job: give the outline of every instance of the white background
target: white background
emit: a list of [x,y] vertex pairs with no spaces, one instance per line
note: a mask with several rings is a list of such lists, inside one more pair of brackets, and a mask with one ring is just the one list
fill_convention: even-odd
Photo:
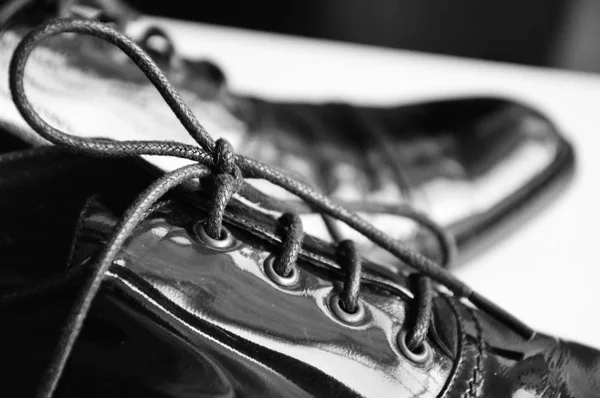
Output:
[[600,285],[599,252],[600,195],[600,77],[588,75],[391,50],[319,41],[193,24],[174,24],[164,20],[160,22],[172,36],[180,52],[194,58],[210,58],[225,70],[232,90],[274,98],[323,100],[336,99],[365,103],[387,104],[468,95],[492,95],[508,97],[533,105],[548,115],[574,144],[578,155],[578,168],[575,181],[558,200],[507,239],[457,270],[457,275],[474,288],[534,327],[547,333],[579,341],[600,348]]

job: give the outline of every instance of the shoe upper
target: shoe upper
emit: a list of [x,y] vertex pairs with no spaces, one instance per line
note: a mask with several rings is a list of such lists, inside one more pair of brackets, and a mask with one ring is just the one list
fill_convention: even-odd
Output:
[[[123,248],[110,272],[109,282],[125,301],[137,302],[138,315],[158,319],[177,336],[193,346],[204,375],[197,378],[198,392],[207,387],[203,381],[209,379],[213,394],[223,391],[242,396],[306,396],[425,397],[447,396],[486,397],[595,397],[600,393],[600,351],[539,334],[527,341],[505,325],[445,294],[436,294],[432,326],[427,339],[433,355],[423,363],[413,362],[398,347],[397,338],[408,322],[414,303],[406,284],[392,284],[374,278],[361,284],[361,296],[365,309],[365,318],[356,324],[348,324],[332,310],[331,297],[340,291],[340,274],[331,246],[313,237],[305,238],[299,281],[294,286],[283,287],[269,277],[266,263],[279,251],[270,247],[277,235],[277,223],[246,213],[248,209],[232,207],[227,217],[234,240],[228,249],[214,249],[195,232],[205,216],[202,212],[189,214],[174,207],[166,206],[145,220]],[[93,236],[110,225],[110,214],[96,214],[88,226]],[[235,366],[229,362],[231,354],[236,355]],[[211,366],[199,359],[206,355]],[[253,380],[250,385],[239,381]]]
[[[228,90],[225,74],[213,63],[179,57],[166,33],[159,26],[141,30],[134,21],[122,26],[130,31],[165,71],[196,115],[213,135],[226,138],[240,153],[280,168],[359,212],[393,236],[411,243],[415,248],[439,260],[441,255],[435,236],[398,215],[403,204],[409,204],[448,229],[457,241],[460,256],[463,260],[523,220],[524,212],[552,198],[572,173],[573,151],[548,119],[535,110],[509,100],[494,98],[465,98],[402,106],[363,106],[339,103],[278,102],[232,93]],[[122,131],[132,131],[132,138],[168,138],[193,143],[140,71],[113,46],[97,39],[80,36],[51,38],[35,51],[27,72],[27,87],[35,103],[51,121],[79,134],[119,138]],[[0,102],[7,111],[2,122],[14,133],[26,136],[33,142],[40,142],[16,112],[2,82]],[[339,225],[340,233],[358,242],[366,256],[380,262],[390,262],[390,257],[351,230]],[[12,50],[24,31],[17,28],[6,32],[0,40],[0,69],[5,72]],[[310,212],[302,215],[311,234],[329,240],[329,232],[319,215]],[[150,159],[161,168],[169,171],[182,164],[171,159]],[[294,198],[282,191],[272,190],[270,194],[283,200],[292,208],[297,208]],[[87,101],[81,101],[81,92],[89,93]],[[68,116],[61,110],[67,107],[72,110]]]
[[[207,216],[203,210],[172,199],[150,214],[130,236],[108,272],[57,391],[57,397],[98,396],[196,397],[201,396],[321,397],[340,396],[384,397],[596,397],[600,392],[600,353],[591,348],[538,334],[527,340],[508,326],[440,291],[436,292],[431,325],[425,341],[432,354],[422,363],[407,356],[398,343],[398,336],[406,329],[415,307],[407,277],[403,284],[366,273],[361,286],[361,299],[365,312],[359,323],[350,324],[336,314],[331,300],[341,289],[343,265],[336,261],[333,245],[306,235],[298,267],[299,278],[293,286],[281,286],[268,273],[269,258],[279,255],[281,244],[276,220],[258,210],[250,211],[239,203],[228,206],[225,225],[233,238],[227,247],[216,248],[197,231]],[[12,367],[3,370],[5,379],[0,388],[8,396],[30,396],[56,342],[57,332],[77,290],[75,283],[30,299],[6,300],[5,293],[0,301],[3,322],[1,346]],[[104,205],[92,200],[81,215],[69,267],[86,267],[104,245],[118,220]],[[21,266],[24,274],[48,265],[31,262]]]

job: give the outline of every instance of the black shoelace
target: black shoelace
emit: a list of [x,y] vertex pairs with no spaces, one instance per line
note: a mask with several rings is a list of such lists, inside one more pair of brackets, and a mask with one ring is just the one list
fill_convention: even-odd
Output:
[[[437,264],[393,239],[354,213],[336,204],[307,185],[291,178],[273,167],[234,153],[230,144],[224,139],[213,140],[150,57],[132,41],[107,25],[89,20],[63,19],[51,21],[35,29],[24,38],[14,52],[10,65],[9,83],[15,105],[32,128],[48,141],[76,152],[101,157],[134,157],[142,155],[172,156],[191,160],[196,163],[165,174],[144,191],[126,212],[87,278],[66,322],[46,373],[38,391],[38,397],[51,397],[55,391],[68,359],[105,274],[115,259],[126,239],[147,214],[149,209],[168,191],[190,179],[212,177],[215,184],[206,222],[203,227],[208,236],[216,240],[221,239],[226,231],[222,225],[225,208],[234,194],[245,196],[257,192],[243,180],[249,178],[264,179],[291,192],[324,215],[345,223],[418,271],[415,293],[416,316],[412,324],[408,325],[407,344],[410,349],[418,349],[425,339],[431,319],[433,292],[432,280],[444,286],[458,298],[462,298],[506,324],[526,338],[532,338],[534,331],[471,289]],[[145,74],[192,137],[200,147],[169,141],[119,141],[95,138],[81,138],[67,134],[49,125],[35,112],[24,91],[24,76],[26,63],[32,51],[43,39],[66,32],[80,33],[96,36],[114,44],[130,57]],[[352,313],[358,310],[361,275],[361,260],[353,243],[346,240],[338,245],[339,257],[348,267],[340,300],[344,311]],[[273,267],[280,276],[285,277],[294,273],[303,234],[301,221],[296,214],[284,214],[280,219],[287,227],[281,254],[276,258]],[[414,216],[436,232],[436,237],[445,235],[423,216]]]

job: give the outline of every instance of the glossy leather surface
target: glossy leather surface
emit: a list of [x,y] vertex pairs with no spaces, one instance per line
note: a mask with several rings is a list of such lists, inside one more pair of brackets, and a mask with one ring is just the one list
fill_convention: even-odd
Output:
[[[148,220],[130,240],[115,269],[115,278],[119,279],[119,267],[124,267],[148,282],[168,300],[190,314],[264,349],[272,350],[318,369],[327,376],[363,396],[453,396],[464,390],[467,396],[505,397],[528,393],[532,396],[557,396],[590,397],[600,395],[600,353],[592,349],[539,335],[527,342],[501,324],[442,295],[438,296],[435,316],[437,325],[430,334],[429,340],[434,352],[432,360],[425,365],[414,365],[399,352],[393,339],[403,326],[411,306],[402,285],[378,285],[375,280],[364,283],[361,292],[368,313],[364,323],[354,327],[341,324],[328,308],[328,295],[340,287],[326,272],[325,262],[310,261],[303,264],[299,285],[292,289],[281,289],[265,276],[262,263],[273,251],[256,250],[263,245],[241,234],[238,246],[226,253],[212,251],[187,232],[200,216],[192,217],[172,214]],[[316,240],[305,240],[305,256],[326,251]],[[314,396],[333,396],[332,391],[322,384],[307,392]],[[269,367],[286,368],[279,360],[268,362]],[[265,221],[262,231],[275,231],[275,226]],[[243,216],[230,216],[231,222],[239,224]],[[278,389],[274,396],[289,396]],[[169,218],[184,220],[173,225]],[[301,381],[295,381],[296,386],[306,389]],[[285,377],[294,381],[294,371]],[[269,395],[266,391],[257,395]]]
[[[268,256],[278,254],[282,243],[275,220],[264,209],[232,201],[225,215],[227,226],[236,238],[236,244],[224,251],[210,248],[194,234],[194,226],[206,216],[197,206],[177,201],[152,213],[132,234],[111,269],[68,366],[57,397],[145,396],[150,397],[302,396],[323,397],[338,396],[405,397],[464,396],[505,397],[597,397],[600,359],[597,350],[538,335],[529,342],[488,316],[439,293],[435,301],[432,325],[427,339],[433,351],[432,360],[421,366],[405,358],[394,342],[398,332],[407,328],[414,308],[404,273],[391,281],[367,271],[361,289],[367,315],[364,322],[354,327],[342,323],[330,312],[328,295],[339,291],[344,268],[336,262],[332,245],[307,235],[301,255],[299,284],[291,289],[280,288],[266,276],[263,263]],[[81,283],[79,278],[71,284],[26,301],[6,300],[5,290],[62,272],[61,268],[90,264],[87,260],[101,249],[116,220],[104,205],[94,202],[84,210],[80,228],[69,228],[66,221],[88,193],[116,193],[109,206],[122,209],[114,200],[121,198],[126,206],[151,177],[133,164],[74,156],[52,148],[0,156],[0,182],[7,202],[28,204],[32,185],[44,198],[44,206],[31,211],[34,205],[9,207],[3,205],[2,243],[9,243],[15,251],[0,250],[0,316],[4,325],[0,330],[0,397],[31,397],[58,337],[58,331]],[[62,261],[52,252],[71,247],[72,230],[78,231],[71,261]],[[29,227],[29,233],[16,233],[12,219]],[[37,256],[35,260],[15,262],[24,256]],[[366,269],[385,269],[367,262]]]
[[[216,250],[203,243],[193,232],[195,224],[204,217],[201,212],[168,205],[147,218],[131,236],[107,276],[102,293],[93,308],[61,384],[59,397],[90,396],[207,397],[259,396],[314,397],[349,396],[380,397],[596,397],[600,392],[600,352],[540,334],[528,341],[486,315],[440,293],[435,300],[434,323],[427,338],[434,355],[426,364],[415,364],[402,355],[395,342],[396,334],[406,326],[411,307],[410,293],[401,282],[394,283],[367,274],[360,290],[367,314],[363,322],[352,327],[339,321],[329,308],[329,294],[340,290],[339,264],[332,261],[330,245],[308,236],[303,248],[299,283],[292,288],[280,288],[265,275],[263,263],[268,256],[279,252],[272,244],[276,229],[274,221],[266,217],[257,220],[256,214],[238,212],[235,208],[227,214],[228,226],[237,241],[228,249]],[[1,386],[12,397],[32,388],[56,336],[56,327],[73,297],[71,288],[39,300],[1,307],[4,326],[1,331],[4,356],[13,367],[2,370],[5,379]],[[107,211],[91,207],[78,238],[80,244],[73,261],[81,262],[102,246],[103,238],[117,221]]]
[[[343,104],[276,103],[229,93],[219,69],[208,63],[152,53],[182,93],[184,98],[213,136],[227,138],[238,152],[277,166],[311,183],[329,195],[363,213],[369,220],[399,239],[411,241],[416,248],[437,257],[438,245],[429,233],[394,215],[400,204],[409,202],[455,234],[462,260],[496,239],[501,231],[513,229],[516,219],[521,223],[525,212],[554,197],[573,170],[573,150],[545,117],[527,106],[503,99],[473,98],[450,100],[403,106],[366,107]],[[115,49],[95,39],[83,37],[62,37],[48,42],[46,47],[38,49],[28,67],[28,92],[49,120],[77,134],[123,138],[158,138],[191,141],[142,74]],[[1,122],[8,130],[35,141],[39,139],[24,125],[10,101],[5,79],[0,79],[0,104],[4,110]],[[0,39],[0,73],[6,73],[9,56],[22,32],[12,30]],[[369,258],[385,263],[390,259],[367,241],[341,227],[343,234],[358,241]],[[326,239],[327,231],[319,215],[303,215],[307,231]],[[182,164],[171,159],[148,159],[162,168],[171,169]],[[294,200],[272,187],[256,183],[275,197]],[[136,31],[134,21],[129,30]]]

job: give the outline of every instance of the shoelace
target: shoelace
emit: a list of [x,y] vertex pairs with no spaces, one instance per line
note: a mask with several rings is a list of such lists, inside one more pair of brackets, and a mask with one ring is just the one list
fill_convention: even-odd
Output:
[[[38,391],[38,396],[47,398],[53,395],[94,298],[98,292],[104,276],[127,238],[146,215],[149,209],[168,191],[190,179],[212,177],[214,186],[207,220],[203,227],[209,237],[216,240],[222,239],[226,231],[223,226],[223,215],[228,202],[235,193],[244,196],[255,191],[243,179],[261,178],[287,190],[327,216],[345,223],[419,272],[415,298],[417,314],[408,334],[408,346],[415,350],[424,341],[431,319],[433,292],[431,279],[444,286],[458,298],[468,299],[472,304],[504,323],[527,339],[535,334],[530,328],[465,285],[437,264],[393,239],[354,213],[336,204],[307,185],[291,178],[273,167],[234,153],[230,144],[224,139],[213,140],[150,57],[132,41],[109,26],[95,21],[76,19],[62,19],[48,22],[31,31],[19,44],[11,59],[9,81],[14,102],[22,116],[36,132],[49,141],[79,153],[102,157],[131,157],[143,155],[173,156],[191,160],[196,163],[165,174],[140,195],[123,216],[84,283],[65,325],[47,371]],[[107,139],[75,137],[48,125],[34,110],[25,93],[24,76],[26,63],[34,48],[44,39],[65,32],[88,34],[107,40],[127,54],[146,75],[199,147],[171,141],[116,141]],[[353,242],[345,241],[338,246],[339,257],[349,264],[340,300],[344,310],[350,313],[358,309],[361,274],[361,261]],[[299,216],[285,213],[280,221],[287,225],[282,252],[274,264],[274,270],[284,278],[294,272],[303,234]]]

